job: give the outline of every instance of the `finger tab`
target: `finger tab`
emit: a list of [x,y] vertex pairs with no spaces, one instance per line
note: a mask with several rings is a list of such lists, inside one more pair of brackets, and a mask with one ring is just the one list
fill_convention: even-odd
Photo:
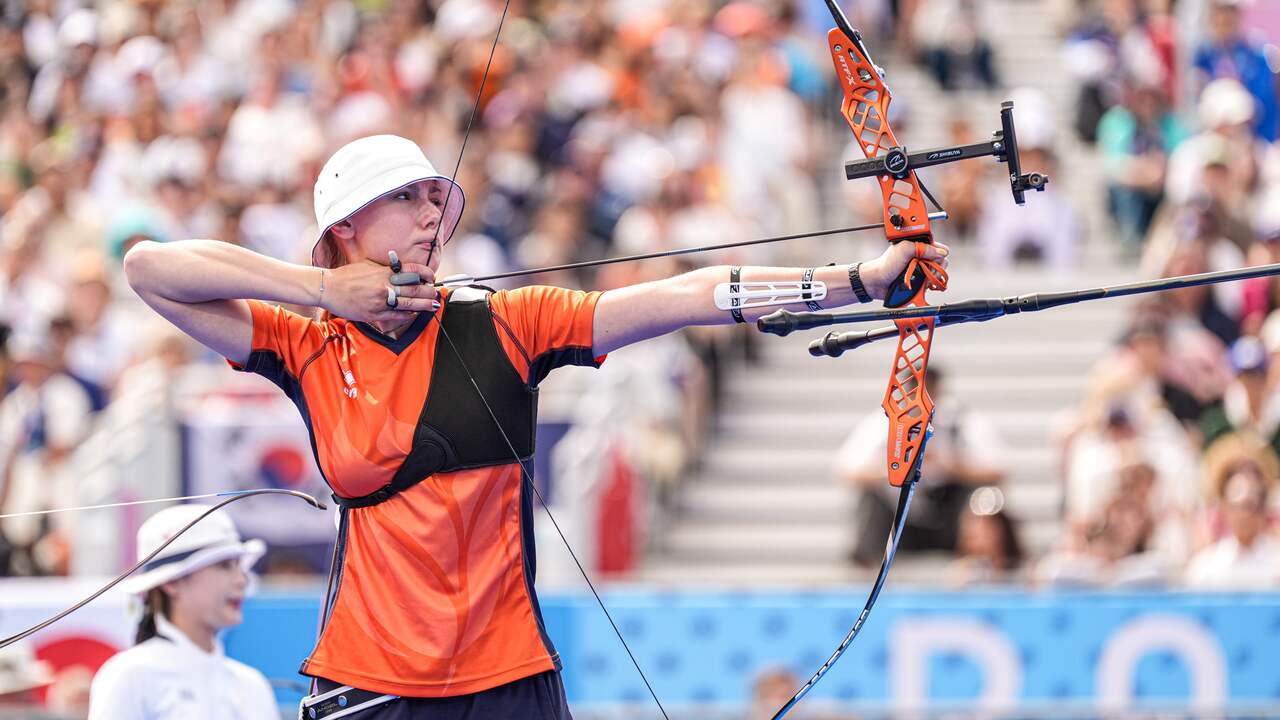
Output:
[[392,285],[400,286],[419,285],[424,284],[420,274],[416,272],[397,272],[391,276],[390,281]]

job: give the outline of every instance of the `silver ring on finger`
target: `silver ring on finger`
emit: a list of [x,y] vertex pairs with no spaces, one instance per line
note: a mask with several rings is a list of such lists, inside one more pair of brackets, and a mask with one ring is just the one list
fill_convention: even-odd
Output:
[[388,308],[396,308],[398,305],[398,294],[397,290],[394,286],[388,285],[387,288],[386,304]]

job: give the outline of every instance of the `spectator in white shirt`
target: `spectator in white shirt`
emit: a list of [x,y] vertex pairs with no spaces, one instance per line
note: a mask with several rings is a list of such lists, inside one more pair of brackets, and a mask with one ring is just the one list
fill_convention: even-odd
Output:
[[1224,507],[1230,534],[1196,554],[1189,563],[1185,576],[1186,585],[1196,588],[1250,590],[1268,589],[1280,586],[1280,542],[1267,531],[1268,487],[1265,481],[1254,473],[1238,472],[1228,478],[1224,492]]
[[[961,516],[968,510],[970,493],[976,488],[1001,484],[1007,472],[1005,444],[995,424],[980,412],[969,410],[961,403],[948,399],[942,369],[931,365],[926,372],[925,382],[940,409],[933,419],[934,433],[925,450],[922,481],[915,495],[900,548],[905,553],[940,550],[949,553],[956,551]],[[850,558],[858,565],[871,566],[878,562],[891,526],[897,491],[886,482],[885,456],[888,439],[888,420],[878,408],[856,425],[837,453],[833,463],[835,474],[858,490],[855,518],[856,538]]]
[[[89,433],[92,409],[89,397],[80,384],[59,369],[60,361],[47,335],[15,334],[7,342],[17,384],[0,402],[0,512],[13,513],[44,510],[56,506],[55,498],[72,496],[74,480],[64,470],[67,458]],[[0,567],[0,574],[59,574],[65,572],[65,547],[52,539],[58,534],[59,523],[50,524],[37,517],[17,517],[0,520],[0,531],[16,549],[9,569]]]
[[180,505],[157,512],[139,528],[137,543],[139,560],[148,557],[170,537],[178,538],[145,565],[141,572],[120,585],[127,591],[146,595],[144,613],[137,631],[137,645],[110,658],[97,673],[92,684],[89,720],[174,720],[192,718],[239,720],[278,720],[280,713],[268,681],[259,671],[225,656],[218,634],[243,620],[242,604],[249,586],[248,570],[266,550],[261,540],[242,541],[230,517],[220,510],[197,522],[208,507],[197,505]]
[[[1020,206],[1008,200],[1006,179],[1003,192],[990,192],[982,206],[975,233],[986,268],[1006,268],[1018,263],[1038,264],[1054,270],[1068,270],[1076,265],[1080,253],[1083,223],[1080,212],[1061,185],[1050,182],[1046,189]],[[1058,109],[1043,91],[1020,87],[1009,94],[1016,106],[1017,132],[1022,168],[1044,173],[1052,178],[1058,176],[1056,145]]]

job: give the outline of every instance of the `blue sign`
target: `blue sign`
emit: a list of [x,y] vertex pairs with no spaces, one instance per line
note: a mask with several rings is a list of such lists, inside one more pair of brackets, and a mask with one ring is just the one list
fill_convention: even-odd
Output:
[[[994,709],[1039,706],[1226,708],[1280,706],[1280,594],[948,592],[899,592],[883,597],[857,641],[809,697],[816,702],[902,709],[960,706]],[[764,669],[786,668],[805,680],[830,654],[852,624],[864,598],[855,591],[802,593],[731,592],[609,592],[604,600],[664,704],[737,706],[750,699],[754,678]],[[548,593],[539,595],[549,631],[564,660],[566,688],[572,703],[589,706],[652,703],[640,678],[591,595]],[[247,606],[246,623],[228,636],[228,652],[276,678],[294,676],[313,639],[319,604],[315,597],[276,595],[256,598]]]

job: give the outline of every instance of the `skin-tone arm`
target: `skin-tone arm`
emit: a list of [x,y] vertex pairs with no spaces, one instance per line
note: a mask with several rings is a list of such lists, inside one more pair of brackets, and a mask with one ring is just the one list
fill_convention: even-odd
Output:
[[[402,271],[419,273],[427,284],[400,287],[398,308],[386,307],[387,266],[364,258],[331,270],[287,263],[230,244],[212,240],[190,240],[163,244],[146,241],[133,247],[125,257],[124,270],[130,285],[149,306],[190,336],[234,362],[247,363],[251,348],[252,322],[246,299],[319,307],[350,320],[372,322],[385,332],[411,320],[416,313],[435,309],[434,268],[405,261]],[[728,280],[729,269],[724,266],[701,269],[671,278],[605,292],[596,309],[592,350],[599,356],[626,345],[692,325],[714,325],[734,322],[730,314],[715,307],[712,295],[715,285]],[[882,298],[888,285],[915,255],[914,243],[900,243],[890,247],[879,257],[862,265],[863,282],[872,297]],[[827,283],[828,295],[823,306],[834,307],[857,301],[848,283],[846,266],[818,268],[813,279]],[[800,279],[803,269],[744,267],[742,281]],[[926,245],[924,258],[945,260],[946,246]],[[750,322],[775,308],[758,308],[742,313]],[[803,303],[786,307],[805,310]]]
[[[729,266],[717,266],[700,269],[671,278],[620,288],[606,292],[599,301],[594,316],[593,353],[603,355],[630,344],[668,333],[686,326],[732,324],[734,320],[729,312],[716,308],[713,298],[715,285],[729,281]],[[862,264],[860,275],[868,292],[873,298],[882,299],[888,286],[903,270],[915,254],[915,243],[899,243],[889,247],[880,257]],[[821,302],[825,309],[858,302],[849,284],[847,264],[816,269],[813,279],[827,284],[827,298]],[[804,268],[742,267],[741,281],[799,281],[804,273]],[[743,310],[744,321],[751,322],[780,308],[796,311],[808,310],[804,302],[784,305]],[[926,245],[924,258],[945,261],[948,250],[943,244]]]
[[[444,203],[434,185],[417,184],[383,196],[327,230],[330,238],[350,262],[331,270],[282,262],[230,244],[209,240],[191,240],[165,244],[144,242],[133,247],[125,257],[124,268],[129,283],[148,305],[183,331],[234,362],[248,362],[252,339],[252,317],[246,299],[320,307],[348,320],[370,322],[392,335],[419,313],[437,308],[434,267],[441,261],[435,239]],[[592,350],[598,355],[687,326],[733,323],[732,315],[714,307],[714,286],[729,279],[729,268],[722,266],[693,271],[676,277],[621,288],[604,293],[595,310]],[[917,252],[917,243],[892,244],[877,258],[861,265],[862,282],[872,298],[880,298]],[[426,284],[398,287],[399,301],[395,309],[387,308],[388,267],[369,258],[385,259],[392,249],[405,259],[402,271],[419,273]],[[813,278],[827,285],[826,308],[856,302],[844,266],[818,268]],[[743,267],[741,281],[800,280],[803,269]],[[944,262],[949,249],[940,244],[919,245],[922,258]],[[775,308],[757,308],[743,312],[744,319],[751,322]],[[804,309],[802,302],[786,307]]]
[[[252,337],[252,322],[247,299],[320,307],[346,319],[393,326],[406,322],[418,312],[432,310],[436,290],[429,284],[418,287],[401,287],[398,309],[386,308],[387,267],[365,259],[330,270],[279,261],[228,243],[212,240],[188,240],[170,243],[142,242],[131,249],[124,259],[124,270],[130,285],[147,304],[188,335],[236,363],[248,361]],[[434,271],[423,265],[405,263],[403,269],[434,280]]]

